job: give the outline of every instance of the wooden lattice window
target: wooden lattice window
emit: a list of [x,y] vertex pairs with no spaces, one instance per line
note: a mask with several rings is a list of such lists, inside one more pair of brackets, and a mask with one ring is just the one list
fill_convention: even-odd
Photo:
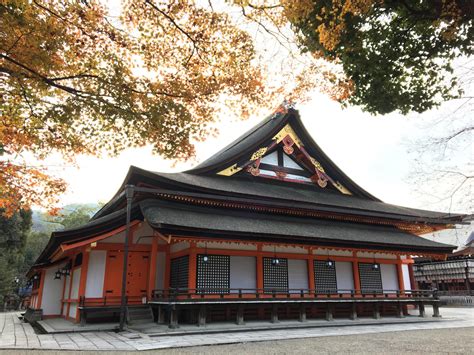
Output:
[[263,284],[265,293],[280,292],[288,292],[288,264],[287,259],[283,258],[278,258],[278,263],[273,262],[274,258],[264,257],[263,260]]
[[336,268],[335,263],[333,260],[332,265],[328,265],[328,261],[314,260],[313,264],[314,270],[314,274],[315,288],[317,292],[324,293],[337,293],[337,287]]
[[371,293],[382,293],[382,281],[380,267],[375,268],[373,263],[360,263],[358,264],[361,289],[362,292]]
[[205,294],[214,294],[229,293],[230,283],[230,256],[222,255],[210,255],[198,254],[197,257],[197,292]]
[[189,257],[188,255],[176,258],[170,260],[171,267],[170,274],[170,287],[173,288],[183,289],[183,290],[188,288],[188,283],[189,261]]

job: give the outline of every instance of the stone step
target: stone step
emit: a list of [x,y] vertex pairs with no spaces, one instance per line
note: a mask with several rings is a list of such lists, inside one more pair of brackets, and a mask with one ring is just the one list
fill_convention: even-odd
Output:
[[153,322],[153,313],[151,307],[147,306],[142,306],[144,307],[127,307],[127,322],[137,324],[135,323],[149,322]]

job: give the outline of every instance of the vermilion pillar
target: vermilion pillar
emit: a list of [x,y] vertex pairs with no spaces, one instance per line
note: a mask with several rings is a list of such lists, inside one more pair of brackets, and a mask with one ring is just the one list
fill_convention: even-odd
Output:
[[307,261],[308,277],[308,286],[310,290],[315,290],[315,286],[314,269],[314,258],[312,249],[309,249],[308,254],[309,252],[309,256]]
[[397,268],[398,284],[400,292],[403,294],[405,290],[403,274],[402,263],[402,262],[399,255],[398,258],[396,266]]
[[[83,257],[81,267],[81,273],[80,277],[78,295],[78,299],[82,298],[80,297],[85,297],[86,285],[88,269],[89,260],[90,252],[90,248],[84,248],[83,253],[82,251]],[[76,311],[76,315],[75,317],[76,321],[79,321],[79,307],[77,307]]]
[[196,243],[196,242],[192,242],[190,243],[189,254],[189,267],[188,282],[188,286],[189,292],[193,292],[196,287],[197,260]]
[[355,294],[360,294],[361,287],[360,282],[359,271],[357,257],[357,252],[354,251],[353,254],[353,260],[352,265],[353,269],[353,273],[354,289],[356,290]]
[[257,268],[256,272],[257,282],[257,286],[258,292],[261,292],[264,286],[263,281],[263,262],[262,249],[262,245],[258,243],[257,249],[257,253],[256,268]]
[[158,248],[158,238],[155,236],[153,236],[152,241],[150,260],[149,271],[148,276],[149,274],[147,293],[147,297],[149,301],[152,297],[152,292],[155,287],[156,273],[157,272],[156,268],[156,264]]

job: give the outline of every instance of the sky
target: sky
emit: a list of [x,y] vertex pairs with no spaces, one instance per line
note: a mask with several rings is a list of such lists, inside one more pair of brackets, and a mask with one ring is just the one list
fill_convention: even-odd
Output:
[[[412,114],[405,116],[395,113],[383,116],[374,116],[363,112],[357,107],[344,108],[321,93],[316,92],[311,95],[311,99],[303,104],[296,104],[304,124],[313,138],[328,156],[353,180],[364,189],[384,202],[416,208],[457,212],[473,212],[468,210],[472,205],[472,197],[456,198],[452,203],[445,198],[448,181],[437,181],[427,184],[421,182],[414,174],[416,162],[421,161],[428,169],[440,159],[431,151],[423,156],[416,150],[420,147],[419,140],[426,142],[427,137],[446,134],[457,123],[472,119],[472,111],[456,110],[464,102],[451,102],[438,109],[419,114]],[[68,190],[61,198],[60,204],[107,202],[115,193],[125,177],[130,165],[153,171],[170,172],[184,171],[203,161],[262,120],[263,116],[252,116],[246,120],[236,120],[230,121],[223,116],[217,127],[220,133],[216,136],[196,144],[196,160],[180,163],[176,163],[152,154],[150,147],[138,149],[128,149],[115,158],[106,157],[98,158],[79,156],[77,160],[77,167],[65,166],[58,156],[47,160],[50,171],[65,179],[69,186]],[[472,137],[448,152],[449,168],[462,170],[473,161],[474,149]],[[112,15],[117,15],[120,11],[120,0],[105,0]],[[458,243],[458,239],[464,239],[465,229],[460,237],[445,237],[447,242]],[[268,41],[261,39],[259,47]],[[274,108],[268,108],[269,115]]]

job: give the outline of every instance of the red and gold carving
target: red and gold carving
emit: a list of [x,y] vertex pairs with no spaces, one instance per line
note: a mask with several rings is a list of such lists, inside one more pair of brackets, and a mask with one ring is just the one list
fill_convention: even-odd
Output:
[[284,150],[286,154],[290,155],[293,154],[294,150],[293,146],[295,142],[294,141],[291,137],[290,135],[287,135],[282,141],[284,145],[283,150]]

